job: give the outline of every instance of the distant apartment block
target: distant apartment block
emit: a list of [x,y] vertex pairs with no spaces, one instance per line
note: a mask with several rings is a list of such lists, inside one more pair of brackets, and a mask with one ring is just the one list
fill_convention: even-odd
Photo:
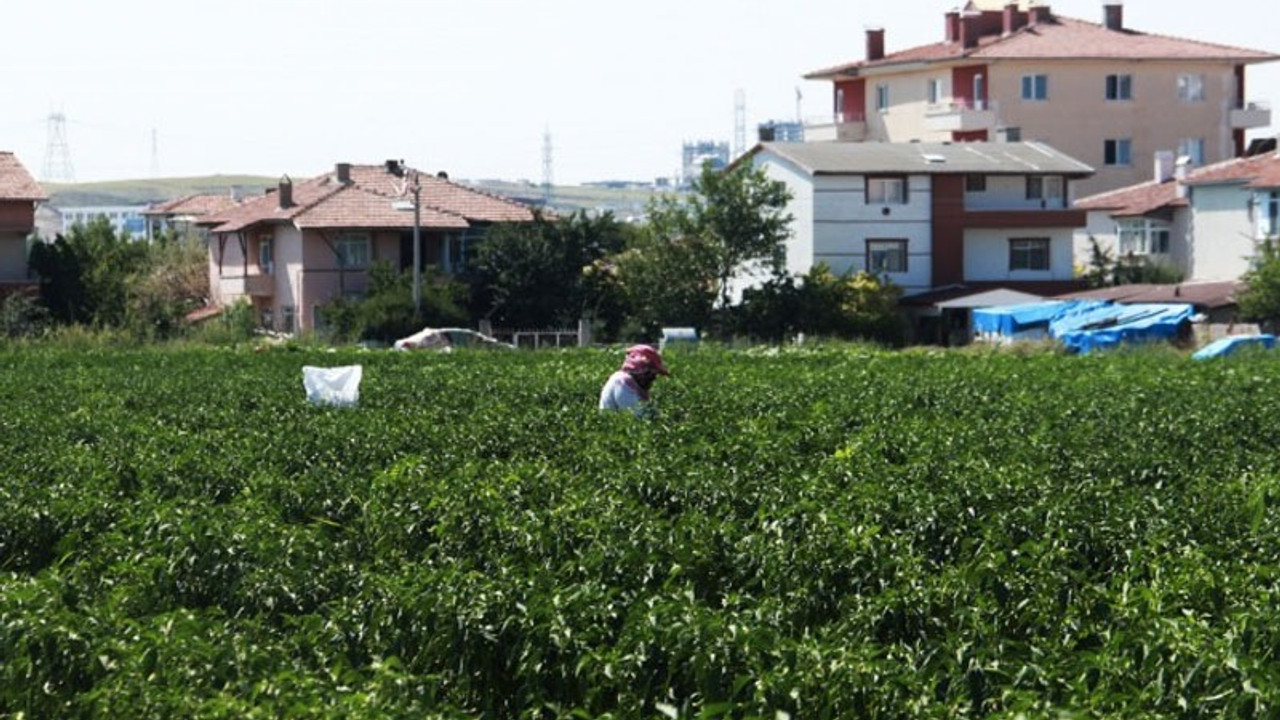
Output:
[[803,142],[805,138],[804,123],[797,121],[771,121],[761,123],[757,126],[758,140],[762,142]]
[[704,164],[710,163],[712,168],[719,169],[724,168],[729,164],[731,152],[728,142],[708,140],[701,140],[683,143],[682,154],[682,184],[686,186],[701,174]]
[[[1244,155],[1247,131],[1271,124],[1271,107],[1247,94],[1246,67],[1279,59],[1277,54],[1143,32],[1124,26],[1122,4],[1103,4],[1101,23],[1055,15],[1048,5],[992,0],[972,0],[961,8],[945,13],[942,42],[887,53],[885,30],[877,27],[866,31],[865,59],[809,72],[805,78],[831,81],[833,115],[806,126],[806,140],[921,142],[993,140],[1037,140],[1097,168],[1097,174],[1079,183],[1082,196],[1144,181],[1155,152],[1173,148],[1199,166]],[[1197,5],[1195,12],[1214,13],[1212,5]]]
[[147,235],[147,222],[145,214],[150,207],[146,205],[121,205],[119,206],[77,206],[57,208],[61,219],[61,233],[66,234],[75,226],[87,226],[97,220],[106,218],[117,235],[127,234],[136,239],[145,239]]

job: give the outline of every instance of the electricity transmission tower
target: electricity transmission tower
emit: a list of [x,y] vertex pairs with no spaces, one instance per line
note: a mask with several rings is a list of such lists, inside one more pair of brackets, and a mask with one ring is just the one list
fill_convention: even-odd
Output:
[[47,121],[47,144],[42,179],[47,182],[74,182],[74,174],[66,132],[66,116],[60,112],[54,112],[49,115]]
[[550,205],[552,197],[553,175],[553,150],[551,133],[549,127],[544,131],[543,142],[542,165],[542,187],[544,204]]
[[746,148],[745,118],[746,114],[745,103],[745,93],[741,88],[735,91],[735,114],[734,137],[733,157],[736,158],[740,156],[745,152]]

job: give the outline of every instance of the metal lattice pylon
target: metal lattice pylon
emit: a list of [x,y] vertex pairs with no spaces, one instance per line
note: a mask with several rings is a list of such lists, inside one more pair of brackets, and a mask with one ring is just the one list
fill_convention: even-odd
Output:
[[69,147],[66,132],[66,117],[61,111],[49,114],[47,128],[47,144],[42,179],[47,182],[74,182],[75,176],[71,160]]

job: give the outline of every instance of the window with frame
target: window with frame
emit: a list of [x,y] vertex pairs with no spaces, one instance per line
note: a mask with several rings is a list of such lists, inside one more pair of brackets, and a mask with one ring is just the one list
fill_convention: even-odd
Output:
[[1194,166],[1199,167],[1204,164],[1204,138],[1184,138],[1179,141],[1178,150],[1178,157],[1188,157]]
[[1204,101],[1204,76],[1199,74],[1180,74],[1177,79],[1177,91],[1179,100],[1185,102],[1200,102]]
[[1051,175],[1032,175],[1027,177],[1026,184],[1026,198],[1030,200],[1059,200],[1063,198],[1063,180],[1061,176]]
[[366,235],[355,234],[340,236],[334,246],[337,257],[338,266],[342,268],[364,268],[370,265],[370,238]]
[[1132,100],[1132,75],[1128,74],[1110,74],[1106,76],[1105,87],[1105,99],[1112,101],[1125,101]]
[[1022,99],[1040,101],[1047,100],[1047,92],[1048,78],[1046,74],[1035,74],[1031,75],[1023,75],[1021,81],[1021,95]]
[[1168,254],[1170,243],[1170,226],[1166,223],[1145,218],[1139,218],[1120,222],[1117,227],[1118,249],[1120,255],[1139,255]]
[[1046,271],[1050,269],[1050,238],[1010,238],[1009,243],[1009,267],[1010,271],[1026,270],[1031,271]]
[[258,262],[261,272],[268,274],[272,274],[274,269],[273,238],[271,235],[259,236],[258,257]]
[[875,90],[876,109],[881,112],[886,112],[889,107],[889,86],[886,84],[877,84]]
[[907,239],[867,239],[866,244],[867,271],[871,273],[906,273],[908,268]]
[[866,188],[866,201],[869,205],[873,204],[882,205],[903,204],[907,203],[907,195],[906,178],[900,177],[868,177]]
[[942,84],[941,80],[934,78],[927,79],[926,93],[928,106],[937,106],[941,104],[942,92]]
[[967,174],[965,177],[965,191],[969,193],[977,193],[986,192],[987,186],[987,179],[985,175],[977,174]]
[[1280,235],[1280,191],[1272,190],[1267,192],[1261,192],[1255,195],[1255,203],[1260,209],[1257,220],[1259,237],[1265,239],[1275,238]]
[[1127,166],[1131,165],[1131,139],[1123,138],[1125,139],[1110,139],[1104,140],[1104,164],[1108,166]]

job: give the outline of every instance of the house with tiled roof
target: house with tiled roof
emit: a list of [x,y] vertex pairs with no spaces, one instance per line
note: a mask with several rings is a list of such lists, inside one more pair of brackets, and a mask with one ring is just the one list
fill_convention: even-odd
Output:
[[1265,101],[1247,96],[1246,67],[1280,58],[1273,53],[1142,32],[1125,26],[1121,3],[1104,4],[1102,23],[1059,16],[1048,5],[972,0],[963,8],[945,13],[941,42],[888,53],[884,28],[867,29],[864,59],[808,72],[806,79],[831,81],[834,117],[808,124],[804,133],[808,140],[884,141],[965,141],[1004,138],[1042,141],[1096,168],[1098,172],[1079,186],[1083,195],[1129,186],[1146,179],[1149,161],[1158,150],[1173,149],[1202,166],[1245,154],[1246,131],[1271,125],[1271,110]]
[[47,195],[12,152],[0,151],[0,295],[35,285],[29,277],[28,256],[28,238],[35,230],[35,212],[38,205],[47,199]]
[[[422,174],[394,160],[380,165],[335,164],[334,171],[296,183],[286,176],[265,194],[196,221],[210,231],[210,282],[213,302],[221,307],[245,298],[251,301],[267,327],[288,332],[313,329],[323,322],[319,309],[336,297],[361,295],[367,290],[370,268],[381,260],[401,271],[412,272],[416,256],[420,271],[431,267],[446,273],[456,273],[465,265],[468,248],[496,224],[533,222],[534,212],[521,203],[452,183],[446,176]],[[415,219],[418,248],[414,249]]]
[[145,219],[146,237],[152,239],[170,231],[181,233],[191,231],[206,233],[208,228],[198,225],[200,220],[235,207],[246,200],[245,196],[233,193],[211,193],[191,194],[171,200],[150,205],[141,213]]
[[[1261,242],[1280,240],[1280,153],[1273,148],[1251,156],[1236,158],[1198,168],[1192,167],[1185,157],[1175,160],[1171,152],[1157,154],[1152,179],[1132,186],[1081,198],[1074,205],[1087,213],[1087,236],[1113,257],[1139,258],[1151,263],[1173,266],[1186,281],[1227,281],[1239,279],[1249,268]],[[1087,263],[1091,245],[1076,243],[1077,263]]]

